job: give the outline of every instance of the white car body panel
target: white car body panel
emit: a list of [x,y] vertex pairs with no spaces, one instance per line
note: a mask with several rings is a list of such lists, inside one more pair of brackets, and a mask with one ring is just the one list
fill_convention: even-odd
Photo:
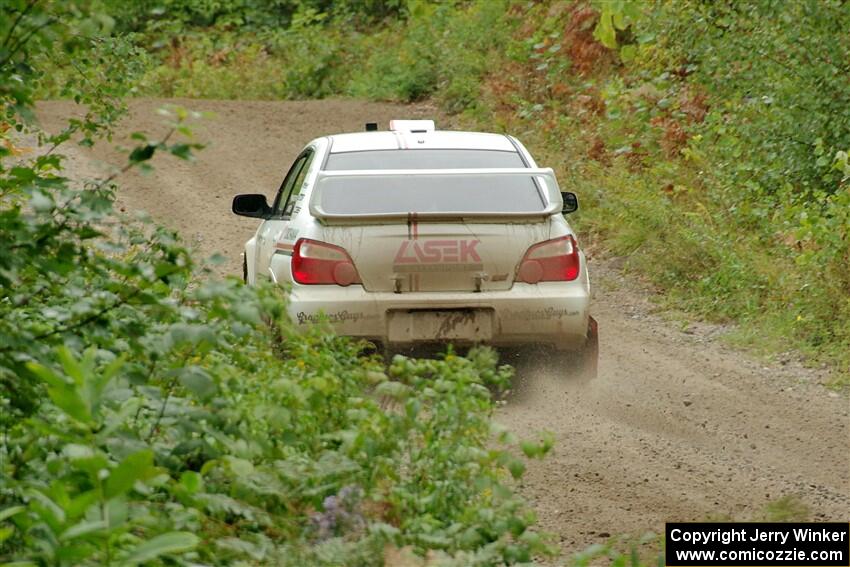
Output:
[[256,282],[255,273],[256,251],[256,235],[246,242],[243,254],[245,270],[245,283],[253,286]]
[[[387,131],[337,135],[314,140],[306,148],[314,153],[290,217],[264,220],[245,248],[248,284],[265,277],[288,289],[288,314],[297,328],[306,329],[315,324],[329,324],[340,334],[394,344],[440,341],[502,345],[547,344],[566,350],[578,350],[584,346],[588,330],[590,286],[584,254],[579,251],[580,273],[574,281],[516,282],[518,263],[531,245],[574,233],[561,213],[562,199],[552,169],[539,169],[525,148],[513,138],[495,134],[435,131],[421,132]],[[321,207],[321,179],[396,175],[402,182],[406,176],[491,175],[536,177],[544,206],[540,213],[473,215],[469,218],[442,218],[446,214],[419,214],[413,218],[398,214],[363,216],[330,214]],[[323,171],[329,154],[361,150],[479,149],[518,153],[527,167],[448,170],[381,170]],[[362,285],[303,285],[293,281],[290,257],[296,242],[303,237],[339,246],[347,251],[362,280]]]
[[376,131],[378,132],[338,134],[332,137],[332,153],[374,150],[417,149],[449,149],[472,148],[486,150],[509,151],[516,151],[512,139],[503,135],[487,133],[451,131],[438,131],[423,133],[417,133],[401,131]]

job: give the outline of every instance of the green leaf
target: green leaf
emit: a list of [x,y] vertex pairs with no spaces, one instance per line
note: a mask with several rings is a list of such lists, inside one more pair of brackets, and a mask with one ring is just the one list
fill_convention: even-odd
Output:
[[539,449],[538,444],[528,441],[523,441],[520,445],[521,449],[526,456],[530,458],[537,456]]
[[519,479],[524,473],[526,468],[524,463],[518,459],[513,459],[507,463],[507,467],[514,479]]
[[632,45],[623,45],[620,50],[620,57],[623,62],[627,63],[635,60],[637,56],[637,50],[636,46]]
[[131,416],[136,414],[144,403],[142,399],[138,397],[133,397],[125,401],[117,412],[108,413],[104,421],[103,427],[98,433],[98,437],[104,439],[108,438],[117,428],[122,427]]
[[184,553],[191,550],[199,544],[199,538],[193,534],[188,532],[170,532],[156,537],[139,545],[135,548],[123,559],[123,563],[130,565],[134,565],[155,559],[163,555],[167,555]]
[[520,448],[527,457],[532,458],[541,458],[544,456],[550,451],[554,444],[554,436],[549,432],[542,434],[540,442],[524,441],[520,443]]
[[7,508],[0,511],[0,522],[1,522],[25,510],[27,508],[23,506],[14,506]]
[[161,262],[156,265],[155,270],[155,275],[159,278],[169,275],[176,272],[180,270],[180,267],[171,262]]
[[254,305],[250,304],[240,303],[234,308],[233,315],[240,321],[251,324],[259,324],[261,321],[261,317],[259,309]]
[[169,152],[176,157],[183,160],[189,160],[192,156],[191,149],[193,148],[188,144],[184,144],[174,144],[169,148]]
[[62,453],[70,462],[73,469],[83,471],[90,475],[93,479],[97,477],[102,470],[108,468],[109,461],[106,455],[93,446],[70,443],[63,448]]
[[30,167],[14,167],[8,172],[17,180],[23,182],[31,182],[37,177],[35,171]]
[[7,539],[13,535],[15,531],[15,528],[11,526],[0,527],[0,544]]
[[199,473],[192,471],[185,471],[181,474],[180,483],[186,490],[190,494],[195,494],[203,489],[203,478]]
[[77,232],[77,236],[82,240],[90,239],[99,237],[104,234],[90,226],[82,226]]
[[92,489],[81,494],[71,499],[71,501],[64,506],[68,517],[74,519],[81,517],[86,513],[86,511],[100,499],[100,494],[98,490]]
[[66,521],[66,515],[64,509],[46,494],[40,490],[35,489],[25,491],[25,495],[30,498],[30,509],[36,513],[43,520],[49,524],[54,525],[61,524]]
[[205,370],[200,367],[192,365],[181,369],[179,377],[180,383],[196,396],[201,399],[207,398],[216,393],[217,387],[215,383]]
[[66,541],[100,531],[104,531],[108,529],[109,525],[104,520],[96,520],[92,521],[86,521],[73,525],[64,531],[59,537],[59,541]]
[[379,384],[375,389],[375,394],[379,396],[385,396],[399,400],[406,398],[410,393],[410,388],[401,382],[391,381],[387,381]]
[[59,360],[65,373],[74,380],[78,386],[83,386],[85,382],[88,370],[90,370],[89,365],[84,363],[90,362],[94,354],[94,349],[90,348],[87,351],[83,361],[77,361],[73,353],[64,345],[56,349]]
[[254,465],[248,460],[236,457],[229,456],[225,458],[231,471],[238,476],[244,478],[254,473]]
[[153,465],[153,452],[147,448],[130,455],[123,460],[115,469],[111,471],[106,483],[104,493],[107,498],[113,498],[126,492],[131,488],[136,481],[146,477]]
[[93,408],[97,408],[101,404],[103,392],[110,381],[114,378],[124,365],[126,358],[126,354],[123,354],[116,358],[100,373],[92,378],[89,383],[90,395],[90,400]]
[[136,147],[131,153],[129,157],[130,162],[134,163],[138,163],[146,161],[152,158],[157,148],[156,144],[148,143],[147,145]]
[[613,15],[610,10],[606,8],[603,10],[594,32],[594,37],[602,43],[606,47],[610,49],[614,49],[617,47],[616,36],[616,31],[613,22]]
[[76,386],[68,383],[48,368],[35,362],[28,362],[25,367],[48,384],[48,394],[55,405],[69,416],[84,424],[91,425],[93,421],[88,407]]
[[39,191],[32,194],[30,204],[35,211],[44,212],[52,210],[54,206],[54,202],[47,196]]

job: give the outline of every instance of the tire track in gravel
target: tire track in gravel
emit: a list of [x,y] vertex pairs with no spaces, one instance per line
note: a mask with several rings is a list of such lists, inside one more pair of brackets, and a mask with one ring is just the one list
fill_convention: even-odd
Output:
[[[531,463],[520,489],[536,508],[542,528],[555,534],[566,553],[623,533],[637,536],[648,530],[661,532],[664,520],[753,519],[761,516],[767,504],[783,496],[797,496],[810,510],[810,519],[847,521],[850,510],[850,405],[846,396],[830,392],[821,385],[823,375],[794,364],[768,364],[723,346],[715,338],[719,329],[695,324],[682,329],[654,314],[648,293],[608,262],[591,260],[591,273],[595,283],[594,314],[600,323],[601,343],[600,377],[585,387],[570,386],[562,373],[531,357],[519,362],[515,389],[496,417],[523,438],[543,429],[555,432],[557,441],[552,456]],[[157,157],[152,175],[129,174],[120,180],[119,204],[128,211],[143,209],[162,222],[179,230],[203,255],[220,252],[226,257],[222,272],[240,274],[240,251],[258,223],[230,214],[230,198],[238,192],[260,192],[272,197],[293,158],[307,141],[323,134],[360,130],[366,121],[386,122],[393,117],[434,117],[435,109],[422,105],[406,106],[345,100],[272,102],[186,100],[135,100],[115,139],[126,142],[129,132],[144,131],[153,136],[166,132],[155,109],[168,102],[216,114],[196,127],[199,140],[210,143],[193,164]],[[100,146],[92,151],[72,150],[71,174],[96,171],[98,161],[120,165],[125,157]],[[37,107],[45,128],[56,130],[69,115],[81,113],[72,102],[43,102]]]

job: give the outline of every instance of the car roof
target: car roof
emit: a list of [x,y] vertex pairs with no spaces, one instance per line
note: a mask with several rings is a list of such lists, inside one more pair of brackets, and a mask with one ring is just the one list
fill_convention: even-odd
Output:
[[328,137],[331,143],[330,153],[337,153],[376,150],[419,149],[473,149],[517,152],[517,148],[509,137],[499,134],[476,132],[450,131],[438,131],[423,132],[395,131],[375,131],[339,134]]

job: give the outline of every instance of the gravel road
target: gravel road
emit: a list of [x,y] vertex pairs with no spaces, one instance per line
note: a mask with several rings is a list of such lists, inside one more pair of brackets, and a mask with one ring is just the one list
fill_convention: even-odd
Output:
[[[520,361],[515,388],[496,417],[523,438],[543,429],[554,432],[557,442],[552,456],[531,464],[520,489],[537,510],[542,528],[555,534],[566,553],[604,541],[612,535],[663,531],[664,520],[757,519],[764,517],[767,505],[782,497],[793,497],[808,508],[810,520],[850,520],[850,404],[847,398],[822,387],[823,376],[794,363],[768,363],[724,346],[715,337],[723,330],[697,324],[683,325],[655,313],[648,292],[616,268],[616,262],[590,260],[595,289],[593,312],[599,322],[601,337],[600,377],[586,387],[566,387],[561,377],[533,358]],[[258,102],[190,100],[135,100],[114,141],[130,147],[129,132],[144,131],[154,138],[167,130],[155,109],[167,103],[215,113],[197,126],[197,137],[210,145],[190,164],[166,156],[154,160],[155,171],[148,175],[130,173],[121,178],[120,205],[128,211],[145,209],[157,220],[175,228],[205,255],[220,251],[227,259],[220,270],[239,275],[241,246],[257,226],[255,221],[230,214],[230,199],[238,192],[262,192],[272,197],[292,159],[308,140],[329,133],[360,130],[366,121],[385,123],[391,118],[434,117],[434,108],[336,100],[300,102]],[[71,171],[90,174],[122,164],[126,158],[105,146],[72,152]],[[69,115],[80,113],[72,102],[41,102],[38,111],[45,129],[56,130]]]

